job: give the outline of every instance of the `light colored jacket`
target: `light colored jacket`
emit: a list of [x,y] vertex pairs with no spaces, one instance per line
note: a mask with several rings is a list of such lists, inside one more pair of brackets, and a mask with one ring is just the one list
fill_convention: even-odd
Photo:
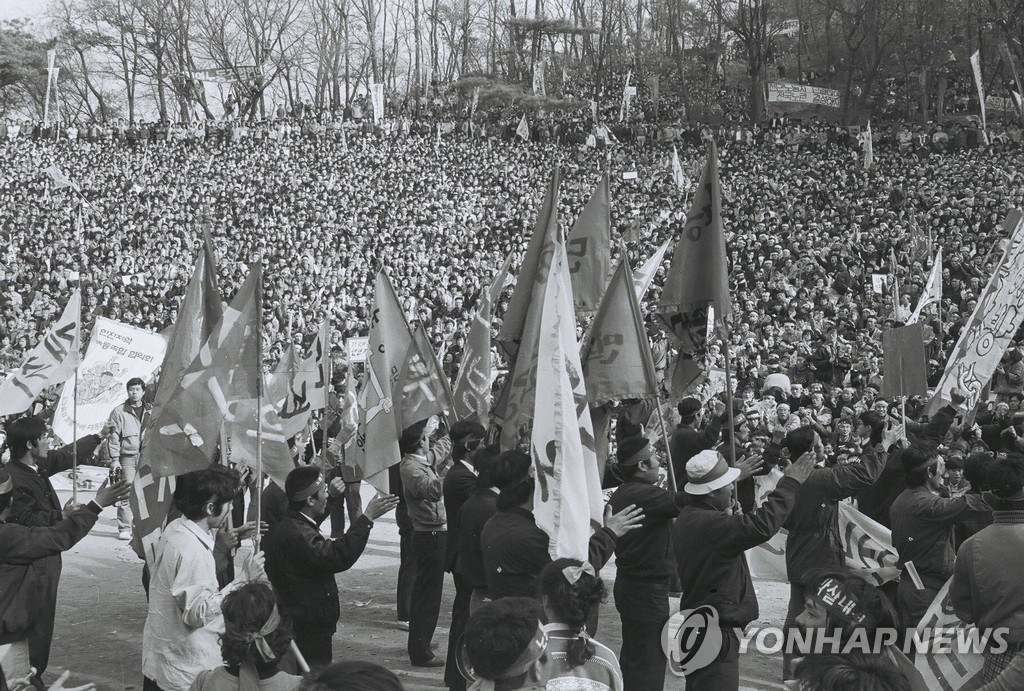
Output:
[[142,402],[142,410],[141,419],[135,412],[128,401],[112,410],[107,422],[113,425],[113,430],[107,439],[107,451],[111,459],[117,459],[139,455],[142,430],[150,421],[152,413],[152,405],[146,402]]

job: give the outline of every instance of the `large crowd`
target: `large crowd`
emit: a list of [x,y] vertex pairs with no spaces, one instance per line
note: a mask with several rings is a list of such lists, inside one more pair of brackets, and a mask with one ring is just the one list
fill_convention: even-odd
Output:
[[[475,126],[402,114],[376,124],[361,108],[357,119],[306,111],[259,122],[86,124],[60,129],[10,121],[0,126],[0,228],[5,246],[0,267],[0,354],[6,367],[16,367],[80,284],[85,312],[160,331],[174,325],[205,227],[214,239],[219,283],[226,299],[238,290],[253,260],[264,263],[264,366],[271,367],[290,343],[308,344],[328,318],[340,376],[348,338],[367,334],[375,273],[386,268],[411,321],[423,324],[450,378],[456,374],[478,298],[510,254],[514,274],[527,248],[544,184],[554,166],[562,170],[559,222],[568,230],[604,172],[611,181],[612,252],[638,267],[664,241],[679,237],[710,140],[718,143],[733,314],[727,342],[711,343],[707,365],[724,368],[727,346],[735,372],[735,426],[728,430],[724,394],[679,400],[671,449],[679,493],[656,488],[664,458],[625,418],[618,424],[611,513],[592,541],[591,563],[548,563],[545,535],[533,524],[529,457],[484,445],[485,430],[464,423],[428,452],[422,425],[405,430],[397,493],[409,518],[402,559],[416,562],[420,573],[398,587],[417,594],[400,619],[410,622],[410,661],[423,667],[445,664],[430,652],[445,569],[456,573],[457,596],[445,678],[449,688],[465,688],[460,669],[499,688],[581,688],[557,683],[573,670],[595,688],[653,689],[650,650],[665,621],[616,580],[614,596],[626,631],[621,660],[594,639],[590,620],[601,594],[600,568],[615,551],[621,580],[658,597],[682,588],[683,606],[714,602],[741,627],[756,617],[756,597],[736,559],[786,523],[792,599],[786,627],[805,625],[816,593],[841,591],[870,626],[899,625],[879,603],[891,600],[911,628],[952,572],[952,549],[972,534],[969,524],[1020,502],[1024,352],[1018,336],[1008,348],[976,421],[956,410],[922,418],[923,400],[909,399],[902,441],[888,434],[901,406],[881,399],[883,330],[905,323],[921,296],[936,251],[943,250],[943,301],[923,314],[929,385],[935,385],[1003,249],[1005,213],[1024,204],[1020,125],[961,120],[945,125],[874,124],[872,167],[864,166],[864,132],[824,121],[773,114],[760,126],[650,123],[647,117],[592,123],[572,112],[532,119],[530,142],[515,134],[521,113]],[[310,661],[329,664],[335,620],[301,627],[312,606],[295,583],[329,590],[334,574],[356,561],[375,519],[394,507],[399,498],[377,498],[336,542],[314,530],[339,488],[300,467],[277,498],[292,511],[295,553],[269,539],[267,567],[254,558],[227,580],[190,540],[200,530],[205,545],[237,490],[238,478],[205,470],[181,483],[176,500],[182,514],[165,533],[166,546],[205,566],[188,577],[225,586],[186,602],[184,623],[167,624],[182,605],[166,560],[154,572],[143,667],[148,688],[224,688],[247,673],[292,689],[300,680],[277,670],[290,636],[279,635],[278,604],[296,628],[294,639]],[[831,530],[837,501],[851,496],[870,517],[892,527],[896,548],[917,558],[924,588],[886,592],[841,571]],[[43,469],[47,452],[39,428],[8,424],[11,460]],[[707,688],[729,688],[737,658],[733,649],[700,674]],[[779,468],[778,485],[761,507],[748,489],[767,458]],[[673,347],[650,319],[647,327],[667,395]],[[180,657],[226,667],[197,677],[169,652],[182,635],[197,649]],[[191,635],[221,610],[229,632],[217,646]],[[686,563],[702,550],[727,593],[707,593],[708,574]],[[478,496],[485,518],[468,537],[462,505]],[[885,664],[846,660],[856,672],[899,681]],[[465,469],[459,501],[449,498],[449,468]],[[652,313],[670,256],[642,303]],[[123,499],[123,488],[98,495],[92,513]],[[668,162],[676,148],[689,183],[679,186]],[[325,672],[302,681],[304,689],[334,688]],[[787,658],[786,676],[826,674],[812,663],[792,669]],[[661,548],[656,583],[638,575]],[[958,612],[982,606],[960,584]],[[55,165],[75,186],[59,187],[43,170]],[[80,538],[96,519],[78,517],[67,530]],[[671,534],[680,568],[663,568]],[[724,495],[738,478],[740,514]],[[722,439],[742,442],[742,458],[731,457]],[[719,545],[699,539],[695,526],[723,537]],[[1009,664],[1012,654],[985,672],[990,682]],[[919,536],[908,515],[923,517],[930,530]],[[455,621],[471,635],[462,651]],[[510,290],[495,309],[499,329]],[[461,564],[474,548],[484,563]]]

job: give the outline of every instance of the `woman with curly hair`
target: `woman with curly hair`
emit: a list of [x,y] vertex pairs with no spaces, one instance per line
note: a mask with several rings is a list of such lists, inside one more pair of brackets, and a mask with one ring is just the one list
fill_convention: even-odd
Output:
[[221,650],[224,666],[198,673],[189,691],[229,691],[259,689],[263,691],[293,691],[303,678],[278,671],[278,665],[289,648],[292,636],[290,623],[282,619],[278,611],[275,594],[268,584],[255,582],[243,585],[226,596],[221,606],[225,629],[220,638]]
[[547,691],[623,691],[623,680],[619,663],[613,651],[591,637],[586,630],[587,622],[606,597],[606,588],[591,564],[573,559],[562,558],[549,563],[538,576],[538,595],[549,622],[544,628],[548,638],[547,658],[541,669]]

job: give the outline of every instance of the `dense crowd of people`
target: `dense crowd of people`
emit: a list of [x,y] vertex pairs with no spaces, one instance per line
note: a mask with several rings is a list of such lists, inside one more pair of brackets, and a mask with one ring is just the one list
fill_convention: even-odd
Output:
[[[58,130],[9,121],[0,128],[0,232],[6,247],[0,260],[0,353],[6,367],[17,366],[80,284],[87,323],[101,315],[160,332],[173,325],[206,227],[214,239],[219,284],[227,299],[238,289],[254,260],[264,264],[264,366],[271,367],[290,343],[308,344],[328,318],[338,374],[345,368],[347,339],[367,334],[375,273],[386,268],[411,321],[423,324],[450,378],[456,374],[478,298],[510,254],[517,270],[530,238],[545,180],[556,165],[562,170],[559,221],[569,227],[603,173],[611,180],[612,252],[638,267],[662,242],[679,237],[710,140],[718,144],[733,312],[728,338],[710,345],[707,366],[722,369],[728,347],[734,372],[734,401],[717,391],[674,399],[677,425],[667,449],[647,441],[649,411],[620,415],[607,483],[617,487],[586,561],[550,560],[546,536],[534,522],[530,456],[486,445],[487,430],[465,420],[433,434],[420,422],[404,430],[391,495],[378,497],[330,539],[318,527],[346,492],[312,465],[295,469],[273,499],[280,510],[264,549],[233,572],[223,558],[255,527],[219,529],[242,485],[234,470],[215,467],[179,478],[175,519],[166,527],[151,574],[142,670],[147,689],[234,688],[257,677],[261,688],[339,689],[339,674],[365,675],[381,688],[401,688],[384,670],[332,666],[331,638],[338,624],[336,574],[357,563],[376,519],[397,506],[404,547],[397,617],[409,627],[408,657],[414,666],[444,667],[447,687],[649,689],[664,683],[663,635],[669,592],[681,591],[683,608],[714,604],[727,625],[743,627],[758,617],[757,599],[742,553],[787,527],[787,569],[792,591],[785,628],[825,629],[838,596],[851,603],[841,625],[913,628],[949,578],[964,620],[1011,627],[1011,651],[987,656],[986,683],[1018,673],[1014,657],[1024,633],[972,579],[971,564],[987,563],[996,542],[987,531],[1002,530],[1001,544],[1023,540],[1007,517],[1023,499],[1024,347],[1014,338],[975,417],[954,403],[927,418],[921,398],[882,400],[882,333],[910,319],[938,250],[943,250],[942,301],[923,313],[929,385],[935,385],[1002,252],[1006,211],[1024,205],[1024,186],[1018,180],[1022,130],[1017,124],[874,125],[872,166],[866,168],[863,131],[775,114],[760,126],[602,122],[569,111],[531,120],[530,142],[515,134],[521,114],[473,124],[408,117],[343,122],[340,115],[305,112],[262,122],[90,124]],[[113,483],[88,507],[62,512],[46,476],[67,467],[69,452],[49,452],[42,422],[8,423],[9,479],[0,470],[1,539],[28,540],[16,525],[48,531],[51,586],[46,595],[49,629],[33,628],[30,640],[37,686],[49,654],[60,552],[83,537],[102,508],[124,500],[126,483]],[[904,576],[897,586],[876,587],[844,571],[836,505],[845,499],[891,530]],[[620,656],[597,641],[597,607],[606,589],[599,572],[614,552],[619,573],[612,590],[625,635]],[[831,663],[887,689],[910,688],[904,661],[894,654],[877,661],[843,656]],[[727,637],[722,654],[693,678],[711,689],[738,685],[737,641]],[[446,659],[431,652],[447,570],[455,575],[456,598]],[[672,346],[649,318],[649,336],[666,393],[671,389]],[[813,690],[827,663],[786,659],[785,674]],[[78,442],[82,459],[120,432],[116,426]],[[650,315],[664,279],[668,258],[641,304]],[[315,671],[300,681],[291,640]],[[676,148],[688,182],[681,187],[668,164]],[[53,165],[74,184],[60,187],[43,171]],[[668,450],[678,486],[663,487]],[[204,627],[222,616],[225,632],[218,641]],[[495,312],[497,330],[510,293],[506,289]]]

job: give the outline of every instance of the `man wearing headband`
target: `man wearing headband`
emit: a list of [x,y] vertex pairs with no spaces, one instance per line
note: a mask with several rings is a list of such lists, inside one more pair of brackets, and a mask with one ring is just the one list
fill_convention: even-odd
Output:
[[913,445],[903,453],[901,459],[905,472],[906,489],[896,498],[890,509],[893,545],[899,555],[898,565],[904,570],[897,591],[897,606],[908,627],[916,626],[944,584],[952,576],[955,556],[953,537],[954,526],[961,521],[986,517],[992,510],[980,494],[969,494],[953,499],[942,496],[945,480],[945,464],[935,446],[921,442]]
[[[76,446],[78,459],[83,462],[91,457],[110,429],[105,426],[100,435],[87,435],[75,443],[56,450],[50,450],[46,432],[46,423],[35,417],[23,417],[8,423],[6,429],[11,461],[6,467],[13,486],[9,521],[27,526],[51,527],[56,525],[70,514],[71,508],[62,509],[49,477],[72,467]],[[38,581],[33,616],[36,621],[33,634],[29,641],[31,662],[40,676],[47,668],[56,608],[58,584],[62,568],[61,554],[55,554],[36,563],[33,573]]]
[[278,595],[280,611],[294,622],[294,638],[309,666],[328,665],[333,660],[332,641],[340,615],[340,598],[335,574],[348,570],[360,557],[367,543],[373,521],[396,507],[399,499],[392,495],[379,495],[368,503],[364,512],[349,528],[342,538],[329,538],[320,533],[319,525],[328,512],[328,487],[316,466],[302,466],[291,471],[286,479],[284,490],[289,500],[288,515],[266,539],[264,545],[267,556],[267,573]]
[[[0,633],[0,645],[28,639],[30,650],[30,663],[35,667],[36,661],[31,659],[33,642],[42,643],[41,637],[45,634],[47,651],[53,628],[53,615],[47,620],[39,611],[39,573],[51,559],[59,559],[61,553],[69,549],[84,537],[94,526],[102,509],[127,498],[131,487],[124,481],[109,486],[106,482],[97,490],[94,500],[69,510],[67,517],[50,526],[29,527],[8,521],[12,512],[15,487],[7,468],[0,468]],[[43,688],[39,671],[32,680],[38,688]]]
[[545,688],[541,678],[541,665],[545,661],[547,638],[541,622],[544,614],[538,602],[531,598],[513,597],[485,604],[475,611],[467,623],[463,637],[460,666],[473,683],[470,689],[484,691],[498,691]]
[[671,436],[670,447],[674,473],[678,484],[686,481],[685,467],[688,460],[701,451],[712,448],[718,443],[721,433],[722,417],[726,410],[725,404],[714,398],[714,413],[706,425],[701,426],[700,419],[701,403],[696,397],[685,397],[676,405],[681,421]]
[[465,584],[461,575],[456,569],[460,525],[458,519],[462,507],[477,484],[478,473],[473,462],[474,453],[485,437],[486,431],[475,419],[464,419],[453,423],[449,436],[452,442],[452,455],[454,464],[443,480],[443,497],[449,532],[446,551],[445,570],[453,574],[456,593],[453,604],[445,674],[445,682],[451,691],[460,691],[465,688],[465,680],[459,672],[456,662],[458,650],[458,643],[469,614],[472,589]]
[[626,691],[664,688],[666,661],[661,642],[662,631],[668,619],[668,596],[671,578],[676,568],[671,558],[671,521],[677,517],[686,500],[685,494],[663,489],[657,485],[663,463],[645,436],[632,436],[620,441],[616,450],[617,471],[624,481],[611,496],[609,503],[615,512],[633,504],[642,509],[645,517],[641,527],[624,535],[617,540],[615,548],[617,571],[614,587],[615,605],[622,623],[622,646],[619,656]]
[[781,527],[793,507],[797,490],[810,474],[815,462],[814,453],[806,453],[786,469],[775,490],[768,495],[761,507],[749,514],[733,515],[734,484],[741,472],[738,468],[730,467],[717,451],[708,448],[691,458],[686,467],[688,481],[684,489],[690,501],[681,511],[673,529],[672,537],[682,588],[680,611],[707,605],[716,608],[722,633],[722,647],[717,659],[709,665],[687,675],[687,687],[698,689],[737,689],[739,685],[739,642],[733,629],[742,629],[759,616],[758,602],[745,557],[745,551],[768,541]]

